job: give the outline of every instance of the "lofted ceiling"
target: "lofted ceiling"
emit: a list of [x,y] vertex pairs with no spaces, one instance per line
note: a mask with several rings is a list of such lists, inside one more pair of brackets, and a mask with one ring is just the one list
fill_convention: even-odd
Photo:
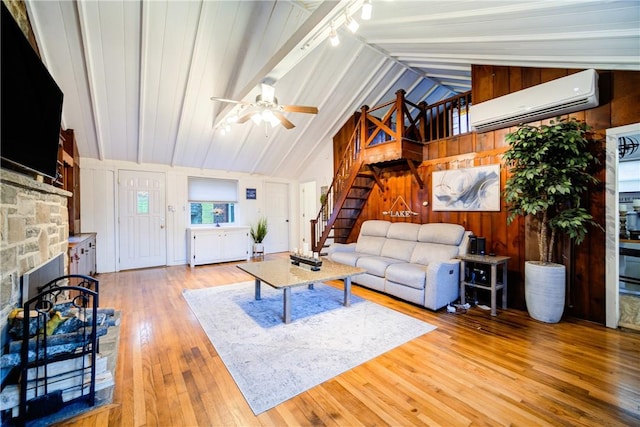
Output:
[[[313,162],[315,154],[332,144],[332,138],[349,117],[363,105],[373,106],[392,99],[399,88],[407,91],[407,100],[432,103],[471,89],[471,64],[480,64],[614,70],[640,70],[640,1],[410,1],[372,0],[373,16],[367,22],[359,18],[364,0],[332,1],[277,0],[273,1],[27,1],[27,8],[44,61],[64,93],[63,127],[75,129],[80,157],[253,173],[295,179]],[[210,100],[212,96],[253,102],[263,81],[274,85],[279,103],[318,106],[319,114],[283,113],[296,126],[292,130],[249,122],[231,125],[231,132],[223,135],[220,128],[239,105]],[[354,35],[343,25],[349,14],[361,25]],[[327,39],[333,23],[341,42],[334,48]]]

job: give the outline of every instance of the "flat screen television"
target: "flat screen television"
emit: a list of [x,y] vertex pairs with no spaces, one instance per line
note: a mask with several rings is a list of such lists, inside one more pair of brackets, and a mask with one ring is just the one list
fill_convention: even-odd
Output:
[[62,92],[22,32],[3,2],[1,21],[1,112],[0,141],[2,165],[25,172],[32,172],[56,179],[59,139],[63,99]]

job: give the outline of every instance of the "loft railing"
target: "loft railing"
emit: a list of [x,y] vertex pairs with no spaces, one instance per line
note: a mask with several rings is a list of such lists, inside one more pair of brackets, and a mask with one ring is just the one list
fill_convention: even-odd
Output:
[[[396,93],[396,99],[371,108],[365,105],[362,108],[360,125],[361,129],[361,138],[364,142],[363,147],[365,148],[387,142],[396,141],[400,141],[404,139],[422,143],[424,139],[423,127],[421,123],[423,119],[424,103],[415,104],[405,99],[405,90],[398,90]],[[387,112],[381,117],[376,116],[376,112],[381,112],[388,108]],[[401,126],[398,126],[398,117],[400,117]]]
[[472,100],[471,95],[471,90],[431,105],[424,105],[425,110],[424,122],[425,128],[424,133],[425,137],[423,142],[429,142],[453,136],[470,132],[469,109]]
[[[415,104],[405,99],[405,90],[398,90],[396,94],[396,99],[371,108],[366,105],[362,107],[359,119],[351,136],[327,193],[323,196],[320,210],[316,218],[311,221],[311,240],[314,251],[320,252],[343,205],[348,191],[353,184],[362,166],[367,163],[366,149],[389,143],[408,141],[416,143],[425,143],[469,132],[469,107],[471,103],[471,90],[431,105],[422,102]],[[388,109],[381,117],[376,117],[375,112],[381,113]],[[399,116],[401,125],[397,126]]]

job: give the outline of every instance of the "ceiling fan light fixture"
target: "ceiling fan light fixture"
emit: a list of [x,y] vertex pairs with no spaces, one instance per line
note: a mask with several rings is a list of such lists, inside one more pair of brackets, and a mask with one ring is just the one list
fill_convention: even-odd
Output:
[[372,7],[371,0],[366,0],[362,7],[361,14],[361,19],[366,20],[370,20],[372,16]]
[[260,113],[258,111],[251,116],[251,120],[257,125],[259,125],[262,121],[262,117]]
[[261,100],[268,103],[273,103],[275,99],[275,89],[273,86],[263,83],[261,85]]
[[268,123],[273,127],[277,126],[280,122],[276,116],[275,116],[271,110],[266,109],[262,112],[261,116],[262,120]]
[[340,41],[336,31],[332,23],[331,27],[329,39],[331,43],[332,46],[338,46],[340,43]]
[[235,123],[239,120],[239,116],[237,114],[233,114],[229,116],[226,121],[231,124],[231,123]]

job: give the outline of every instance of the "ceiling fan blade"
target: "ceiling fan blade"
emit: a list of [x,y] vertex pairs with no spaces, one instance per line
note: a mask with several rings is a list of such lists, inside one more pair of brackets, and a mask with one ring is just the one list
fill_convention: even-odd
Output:
[[252,118],[253,113],[249,113],[242,116],[240,116],[236,122],[236,123],[241,124],[246,122]]
[[300,113],[317,114],[318,112],[318,108],[316,107],[311,106],[289,105],[283,105],[279,106],[281,107],[283,111]]
[[278,111],[273,111],[273,113],[280,121],[283,126],[287,129],[291,129],[295,127],[295,125],[290,121],[281,113]]
[[217,101],[231,103],[245,105],[250,105],[250,104],[246,102],[228,99],[224,98],[216,97],[211,97],[210,99],[214,101]]

